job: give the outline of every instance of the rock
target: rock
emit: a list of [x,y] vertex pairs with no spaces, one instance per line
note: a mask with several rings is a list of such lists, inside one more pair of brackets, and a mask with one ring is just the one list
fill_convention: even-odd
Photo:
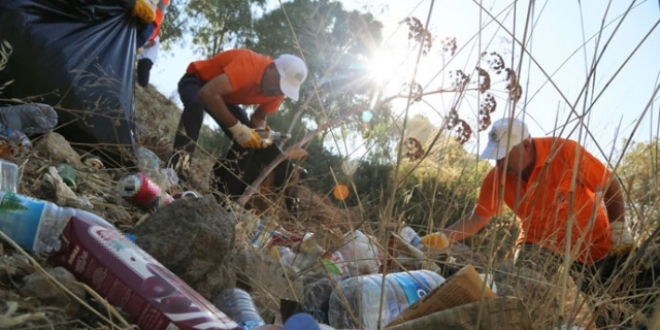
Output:
[[72,148],[67,140],[60,134],[54,132],[50,132],[45,134],[35,146],[34,149],[40,156],[50,159],[53,163],[66,162],[75,166],[81,166],[82,164],[80,155]]
[[[74,315],[78,310],[80,303],[74,298],[64,291],[58,286],[47,276],[39,272],[35,272],[27,276],[23,279],[25,283],[20,290],[21,295],[28,297],[35,297],[47,304],[58,307],[63,307],[67,315]],[[74,275],[62,267],[57,267],[46,270],[50,275],[81,299],[85,299],[85,291],[82,286],[78,285]]]
[[180,199],[166,206],[160,208],[152,215],[147,218],[139,225],[135,227],[133,233],[136,237],[136,244],[156,259],[208,300],[217,292],[235,285],[235,280],[230,267],[227,263],[234,247],[235,235],[235,218],[217,203],[213,196],[208,195],[200,198],[186,199]]

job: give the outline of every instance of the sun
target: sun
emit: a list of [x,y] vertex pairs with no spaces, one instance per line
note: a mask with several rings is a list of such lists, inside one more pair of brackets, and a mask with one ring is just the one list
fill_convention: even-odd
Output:
[[374,54],[367,62],[366,66],[369,77],[373,82],[382,87],[388,86],[393,83],[398,86],[400,81],[402,81],[406,73],[408,54],[406,47],[383,47],[376,52]]

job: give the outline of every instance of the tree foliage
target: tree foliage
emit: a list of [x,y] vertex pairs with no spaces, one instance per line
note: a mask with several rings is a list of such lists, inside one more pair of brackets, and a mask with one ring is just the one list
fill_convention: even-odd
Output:
[[380,44],[382,24],[376,20],[371,14],[354,11],[350,12],[343,10],[342,3],[326,0],[295,0],[291,2],[283,3],[281,7],[265,14],[255,22],[255,38],[246,41],[246,47],[274,57],[284,53],[296,54],[304,59],[310,71],[301,91],[301,102],[293,102],[286,100],[286,108],[294,113],[305,109],[304,115],[318,125],[335,116],[344,112],[353,110],[357,107],[368,107],[372,89],[371,81],[366,78],[365,62],[371,57]]
[[[656,138],[647,143],[645,142],[635,144],[632,149],[627,152],[623,156],[618,172],[619,176],[628,196],[628,219],[632,219],[637,229],[641,232],[646,232],[651,231],[660,224],[660,184],[659,180],[660,160],[659,154],[660,150],[659,140]],[[623,144],[627,144],[626,140]]]
[[253,25],[255,13],[265,8],[266,0],[172,0],[162,25],[161,38],[167,46],[171,42],[181,42],[185,35],[192,36],[192,42],[198,52],[204,57],[209,57],[223,50],[242,46],[246,44],[246,40],[254,37]]

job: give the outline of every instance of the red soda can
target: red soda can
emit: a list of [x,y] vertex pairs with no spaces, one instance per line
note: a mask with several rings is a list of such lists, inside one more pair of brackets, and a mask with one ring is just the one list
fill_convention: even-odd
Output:
[[136,173],[125,176],[119,183],[119,193],[124,199],[145,210],[155,210],[160,204],[162,198],[162,204],[166,205],[172,202],[173,198],[167,193],[161,193],[160,187],[150,180],[147,176],[142,173]]

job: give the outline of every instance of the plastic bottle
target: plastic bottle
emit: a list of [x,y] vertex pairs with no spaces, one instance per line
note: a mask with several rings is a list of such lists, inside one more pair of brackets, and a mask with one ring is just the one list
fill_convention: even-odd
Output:
[[[391,273],[384,276],[380,274],[363,275],[342,280],[330,296],[328,316],[330,325],[339,329],[361,328],[366,329],[373,329],[382,328],[399,315],[406,308],[431,290],[444,282],[444,278],[437,273],[427,270],[413,270],[415,271]],[[381,305],[381,285],[384,290],[383,300]],[[358,323],[353,319],[352,314],[356,316]]]
[[82,210],[69,207],[62,207],[54,203],[6,191],[0,191],[0,229],[21,247],[38,255],[58,251],[61,246],[61,232],[71,217],[75,216],[83,218],[105,227],[114,228],[114,226],[95,214]]
[[65,267],[80,281],[91,287],[111,304],[125,311],[140,329],[166,330],[171,329],[191,330],[196,329],[239,330],[238,325],[151,256],[132,242],[118,230],[102,218],[86,211],[60,206],[49,202],[7,192],[0,192],[0,230],[21,246],[35,253],[49,252],[48,261],[55,265]]
[[421,239],[417,232],[409,226],[406,226],[402,228],[400,232],[400,236],[407,242],[411,244],[411,245],[415,247],[419,247],[421,244]]
[[140,171],[144,172],[153,179],[160,174],[161,161],[159,157],[150,150],[141,146],[136,149],[136,156],[138,163],[138,167]]
[[30,139],[23,132],[16,130],[8,128],[3,128],[0,123],[0,140],[4,140],[8,142],[9,145],[13,148],[19,148],[28,149],[28,150],[32,148],[32,144]]
[[264,321],[261,317],[257,310],[253,300],[249,293],[238,288],[231,288],[223,291],[213,299],[213,304],[235,321],[244,330],[253,330],[260,326],[265,325]]
[[288,139],[292,138],[290,134],[274,131],[262,129],[259,129],[255,130],[259,135],[261,137],[262,141],[268,141],[272,143],[277,143],[287,139]]
[[18,167],[14,162],[7,161],[0,159],[0,191],[5,191],[9,192],[16,193],[18,189]]
[[341,255],[345,264],[349,276],[355,276],[365,274],[378,273],[381,262],[380,254],[378,248],[371,241],[371,239],[359,230],[355,230],[354,232],[346,234],[345,239],[346,243],[337,250]]
[[292,248],[281,246],[277,246],[273,247],[276,248],[279,256],[280,263],[293,267],[296,256],[296,254],[290,249]]
[[26,134],[38,134],[45,133],[51,130],[57,125],[58,119],[57,112],[50,106],[45,104],[35,103],[33,104],[24,104],[0,107],[0,126],[10,129],[22,132]]

